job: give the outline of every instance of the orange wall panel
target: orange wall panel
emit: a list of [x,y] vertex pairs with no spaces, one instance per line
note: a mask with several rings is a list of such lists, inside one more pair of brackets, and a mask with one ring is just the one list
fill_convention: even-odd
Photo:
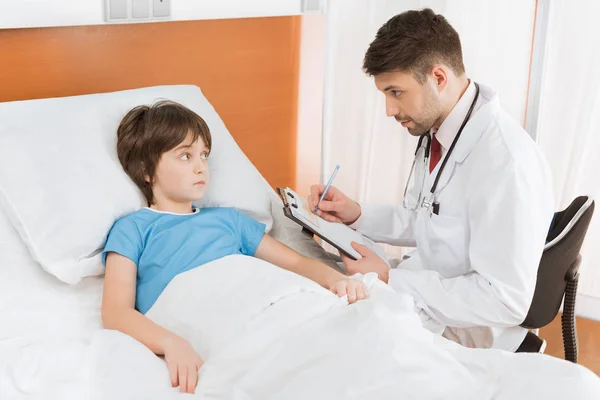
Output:
[[0,101],[5,101],[99,93],[157,85],[178,84],[194,84],[199,86],[218,112],[239,145],[272,186],[294,186],[295,180],[299,60],[300,16],[259,18],[48,28],[0,30]]

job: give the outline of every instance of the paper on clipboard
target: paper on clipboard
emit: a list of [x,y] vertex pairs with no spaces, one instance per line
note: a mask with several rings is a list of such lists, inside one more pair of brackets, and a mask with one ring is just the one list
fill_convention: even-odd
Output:
[[289,210],[295,218],[302,222],[316,234],[330,242],[335,247],[342,250],[356,259],[361,259],[360,254],[349,245],[353,241],[365,245],[373,251],[380,257],[387,262],[385,255],[382,250],[371,240],[365,237],[342,223],[334,223],[324,220],[309,209],[308,202],[291,189],[287,188],[281,191],[285,194],[287,203],[290,205]]

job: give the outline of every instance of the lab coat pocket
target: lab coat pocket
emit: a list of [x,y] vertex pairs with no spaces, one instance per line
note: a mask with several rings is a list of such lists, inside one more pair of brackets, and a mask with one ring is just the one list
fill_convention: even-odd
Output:
[[418,245],[422,259],[428,269],[433,269],[437,271],[446,278],[450,278],[462,275],[468,272],[467,233],[466,218],[455,217],[432,214],[433,215],[423,215],[420,219],[420,224]]

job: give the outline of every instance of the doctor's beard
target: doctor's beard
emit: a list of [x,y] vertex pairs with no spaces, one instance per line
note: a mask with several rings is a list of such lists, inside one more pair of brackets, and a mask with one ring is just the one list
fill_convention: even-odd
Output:
[[408,119],[414,126],[406,128],[412,136],[420,136],[430,131],[442,114],[442,108],[440,102],[433,89],[427,84],[423,84],[423,103],[420,108],[421,112],[420,115],[413,117],[408,116],[402,117],[396,114],[395,119],[399,122]]

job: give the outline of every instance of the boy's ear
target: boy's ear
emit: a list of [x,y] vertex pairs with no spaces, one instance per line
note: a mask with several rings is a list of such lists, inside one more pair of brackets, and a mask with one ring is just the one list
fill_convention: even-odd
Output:
[[146,173],[146,169],[143,163],[141,163],[141,168],[143,172],[144,170],[144,174],[143,176],[146,183],[151,183],[151,181],[150,176]]

